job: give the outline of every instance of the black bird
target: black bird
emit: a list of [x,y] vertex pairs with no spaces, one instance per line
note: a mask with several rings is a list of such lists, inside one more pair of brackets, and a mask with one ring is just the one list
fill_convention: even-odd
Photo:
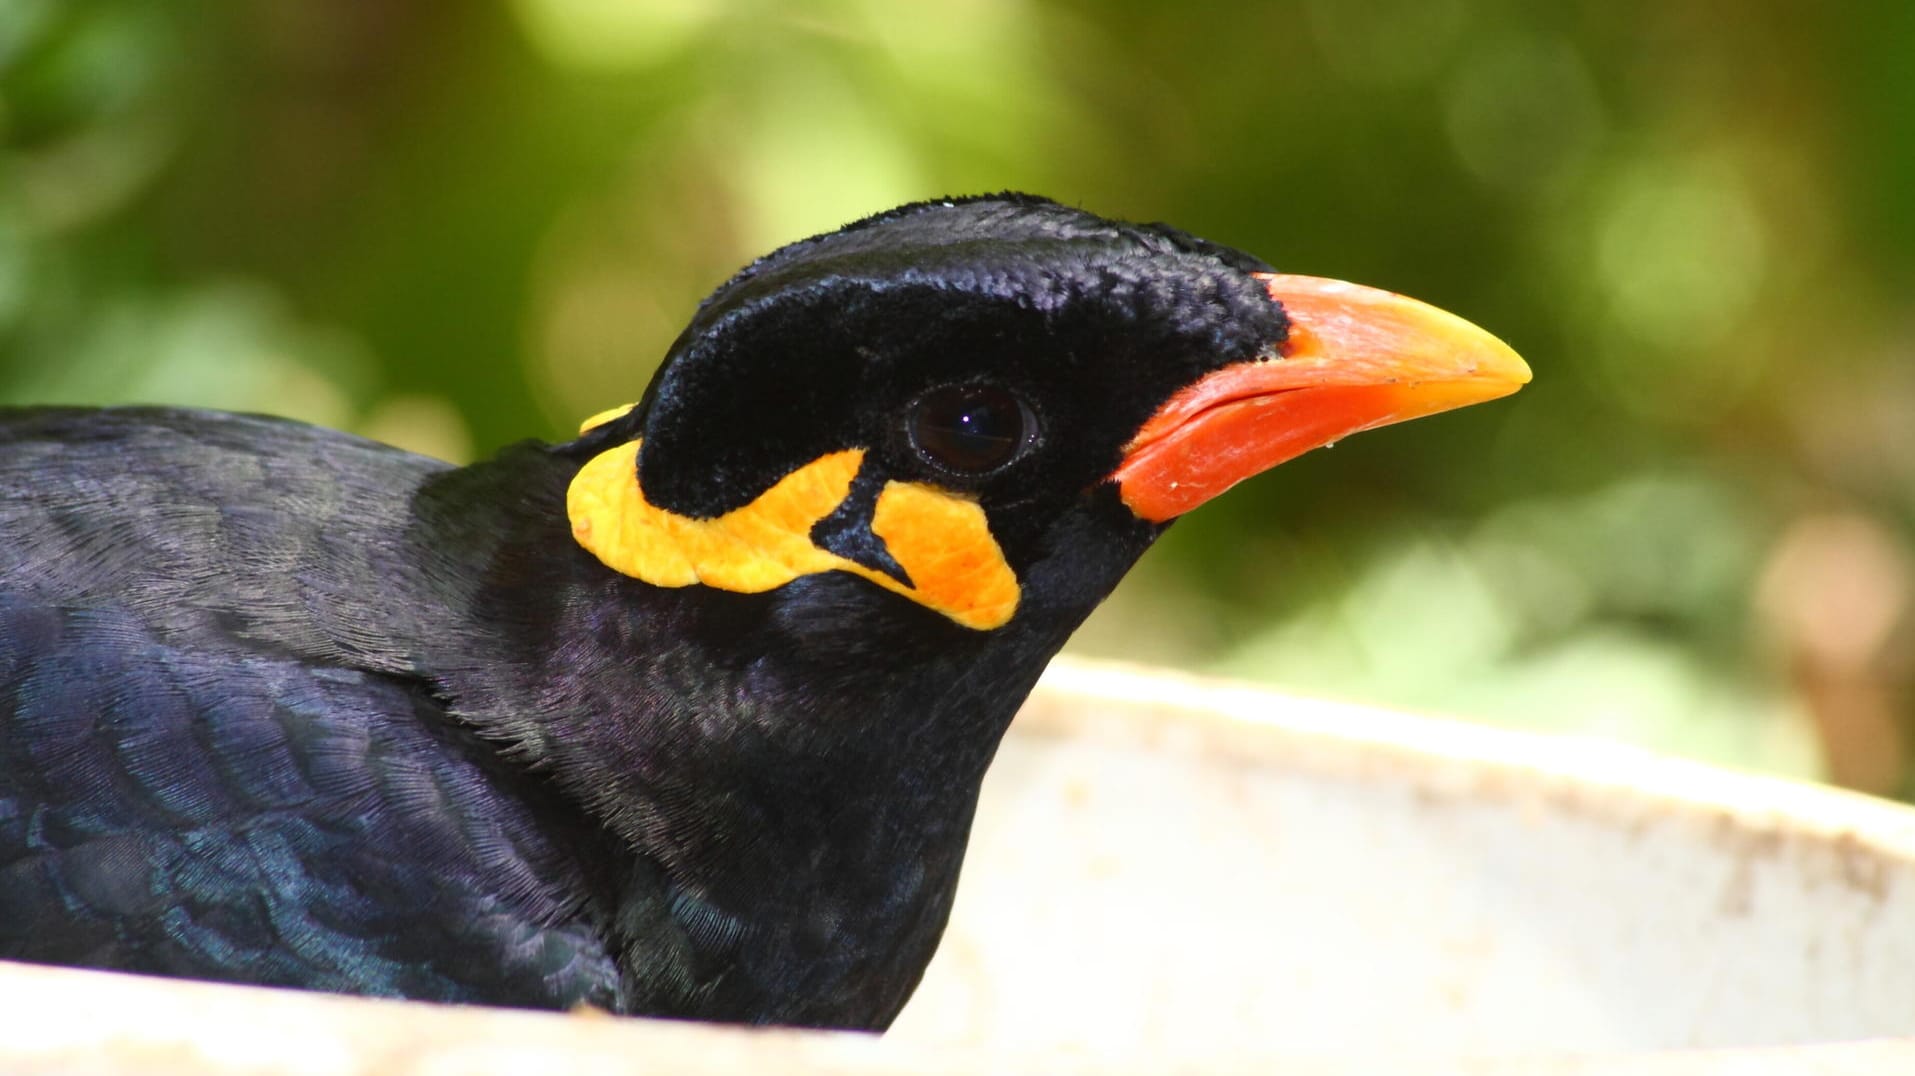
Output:
[[763,1023],[885,1028],[911,994],[944,929],[981,778],[1009,721],[1047,661],[1173,517],[1252,473],[1351,432],[1511,393],[1530,375],[1510,349],[1462,320],[1386,292],[1274,273],[1261,261],[1159,225],[1124,225],[1036,198],[1008,195],[906,206],[784,248],[741,271],[703,304],[637,405],[603,414],[569,444],[523,443],[463,469],[292,421],[181,409],[25,409],[0,418],[0,958],[375,995]]

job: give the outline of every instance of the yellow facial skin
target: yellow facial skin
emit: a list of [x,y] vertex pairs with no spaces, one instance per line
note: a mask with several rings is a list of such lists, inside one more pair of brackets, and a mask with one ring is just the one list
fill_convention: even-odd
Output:
[[[793,471],[751,503],[714,519],[689,519],[650,505],[638,485],[636,464],[641,442],[634,440],[603,452],[582,467],[568,488],[567,508],[576,541],[611,569],[659,587],[680,587],[697,584],[740,593],[763,593],[811,573],[835,570],[855,574],[938,612],[969,629],[986,630],[1002,626],[1014,616],[1020,597],[1019,585],[989,529],[984,512],[977,502],[919,483],[889,481],[878,496],[871,527],[916,586],[906,586],[887,575],[815,546],[809,537],[814,526],[842,504],[863,461],[864,450],[852,449],[825,455]],[[625,412],[616,409],[588,421],[586,429]]]

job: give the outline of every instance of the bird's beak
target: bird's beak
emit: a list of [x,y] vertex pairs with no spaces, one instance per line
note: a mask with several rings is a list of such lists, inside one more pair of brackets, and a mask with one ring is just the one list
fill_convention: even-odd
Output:
[[1260,273],[1272,297],[1284,307],[1291,328],[1273,357],[1233,364],[1210,373],[1172,396],[1138,431],[1113,475],[1125,504],[1141,518],[1162,523],[1193,508],[1248,477],[1351,434],[1508,395],[1532,379],[1528,366],[1506,344],[1473,324],[1437,308],[1391,292],[1321,278]]

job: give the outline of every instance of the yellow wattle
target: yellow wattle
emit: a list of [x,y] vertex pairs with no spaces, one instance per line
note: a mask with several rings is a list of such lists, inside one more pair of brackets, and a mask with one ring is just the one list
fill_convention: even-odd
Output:
[[691,519],[650,505],[637,482],[638,440],[602,452],[582,466],[568,489],[567,508],[575,539],[609,568],[657,586],[678,587],[699,584],[739,593],[762,593],[814,572],[846,570],[943,614],[965,627],[982,630],[1006,624],[1016,612],[1021,590],[976,502],[918,483],[890,482],[879,493],[871,527],[916,586],[905,586],[893,578],[816,546],[809,537],[813,527],[842,503],[863,461],[863,449],[829,453],[795,470],[750,503],[714,519]]
[[919,483],[888,482],[878,497],[871,527],[916,585],[915,590],[901,586],[893,579],[853,564],[851,569],[952,618],[964,626],[981,629],[999,627],[1014,616],[1022,593],[1018,582],[990,531],[987,518],[980,504]]
[[578,432],[582,435],[594,428],[610,422],[622,417],[631,411],[637,404],[627,403],[597,413],[587,418],[580,424]]

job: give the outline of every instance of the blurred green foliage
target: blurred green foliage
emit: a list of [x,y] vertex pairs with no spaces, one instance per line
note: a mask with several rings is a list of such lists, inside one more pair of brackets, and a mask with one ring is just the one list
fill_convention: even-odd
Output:
[[1349,278],[1417,295],[1491,327],[1530,359],[1538,380],[1516,399],[1354,439],[1249,484],[1183,522],[1084,632],[1079,648],[1269,680],[1292,688],[1629,740],[1717,760],[1904,791],[1915,479],[1915,85],[1915,7],[1878,0],[1843,5],[1350,0],[1195,6],[1116,0],[792,0],[516,0],[509,4],[0,0],[0,398],[13,403],[154,401],[289,413],[460,459],[525,436],[563,437],[580,417],[634,397],[698,298],[745,260],[783,242],[911,198],[1025,188],[1116,216],[1166,220],[1301,272]]

